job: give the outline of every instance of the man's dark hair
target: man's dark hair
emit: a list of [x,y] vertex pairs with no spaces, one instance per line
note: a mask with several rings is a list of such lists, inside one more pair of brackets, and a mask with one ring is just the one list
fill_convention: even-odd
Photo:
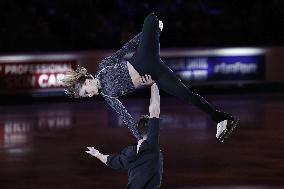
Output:
[[148,132],[148,128],[149,116],[147,115],[142,115],[139,120],[137,126],[137,128],[140,134],[142,135],[146,135]]

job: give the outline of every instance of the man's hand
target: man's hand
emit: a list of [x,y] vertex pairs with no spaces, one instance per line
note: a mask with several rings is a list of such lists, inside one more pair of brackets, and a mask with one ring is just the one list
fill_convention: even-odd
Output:
[[87,153],[88,153],[93,156],[98,157],[99,153],[100,154],[98,150],[97,150],[93,147],[87,147],[89,151],[84,151]]
[[154,83],[154,79],[153,81],[150,75],[146,75],[141,77],[141,82],[140,80],[141,84],[141,85],[148,86],[152,85]]
[[158,86],[157,86],[155,82],[151,87],[151,95],[150,104],[149,108],[150,118],[154,118],[153,117],[159,118],[160,112],[160,98]]
[[106,164],[107,160],[107,159],[109,155],[106,155],[102,154],[97,150],[93,147],[87,147],[89,151],[84,151],[87,153],[88,153],[93,156],[97,158],[102,162],[105,164]]

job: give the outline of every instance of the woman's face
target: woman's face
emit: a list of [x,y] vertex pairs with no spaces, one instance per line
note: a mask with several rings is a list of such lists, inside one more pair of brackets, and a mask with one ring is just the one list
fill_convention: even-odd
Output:
[[80,89],[79,94],[82,97],[91,97],[95,95],[98,95],[99,94],[98,89],[98,80],[96,79],[86,79],[84,83]]

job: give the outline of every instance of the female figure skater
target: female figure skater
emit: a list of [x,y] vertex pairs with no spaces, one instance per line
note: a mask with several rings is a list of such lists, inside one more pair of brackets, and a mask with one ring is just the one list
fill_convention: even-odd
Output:
[[[235,120],[230,114],[223,112],[217,110],[213,107],[203,98],[186,87],[176,76],[170,68],[161,60],[159,55],[160,51],[159,40],[159,36],[163,26],[162,22],[158,20],[155,14],[151,13],[145,18],[142,31],[128,42],[119,50],[110,56],[103,59],[100,64],[97,72],[94,77],[90,74],[88,74],[86,69],[80,66],[74,71],[67,73],[65,78],[61,81],[66,85],[70,87],[64,91],[70,96],[75,98],[86,97],[91,97],[95,95],[101,94],[107,102],[121,117],[124,122],[138,140],[142,138],[141,134],[137,130],[135,126],[136,124],[132,117],[118,99],[119,96],[132,92],[137,88],[143,85],[151,85],[155,81],[160,89],[186,102],[190,102],[209,115],[217,123],[217,132],[216,136],[222,143],[226,137],[227,138],[238,124],[238,120]],[[125,55],[135,49],[135,46],[139,44],[136,52],[128,62],[121,61]]]

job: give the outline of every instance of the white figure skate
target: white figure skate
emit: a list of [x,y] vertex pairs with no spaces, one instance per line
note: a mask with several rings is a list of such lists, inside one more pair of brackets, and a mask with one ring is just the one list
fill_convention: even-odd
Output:
[[239,124],[239,120],[225,120],[223,121],[218,123],[217,126],[217,131],[216,135],[217,139],[221,142],[224,142],[225,139],[227,139],[238,125]]
[[162,32],[163,28],[163,23],[160,19],[159,21],[159,28]]

